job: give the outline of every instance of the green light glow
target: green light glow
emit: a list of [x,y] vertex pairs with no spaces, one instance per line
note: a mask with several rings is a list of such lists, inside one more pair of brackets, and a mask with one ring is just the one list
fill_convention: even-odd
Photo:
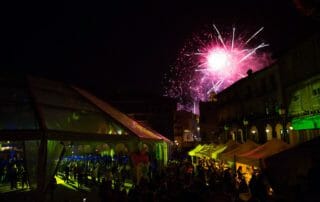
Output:
[[168,161],[168,147],[166,142],[164,142],[162,143],[163,147],[163,153],[164,159],[163,157],[164,163],[165,167],[166,166]]
[[111,148],[110,152],[110,156],[113,157],[115,153],[113,148],[112,150]]
[[315,115],[311,116],[295,118],[292,121],[292,125],[294,130],[298,130],[313,129],[320,129],[320,115]]
[[211,158],[216,159],[217,159],[218,155],[219,154],[224,151],[227,147],[228,146],[221,146],[221,147],[216,150],[217,151],[212,152],[211,157]]
[[203,147],[204,146],[200,144],[198,145],[192,150],[187,153],[191,156],[196,156],[196,152],[197,154]]
[[57,184],[63,185],[63,186],[68,188],[69,189],[76,191],[77,189],[69,184],[65,182],[64,183],[64,179],[63,181],[60,177],[56,176],[55,177]]
[[194,156],[202,158],[205,157],[210,158],[217,159],[218,155],[226,149],[228,147],[225,145],[216,145],[218,146],[204,144],[204,145],[199,144],[192,150],[188,152],[189,157],[190,156]]
[[102,151],[101,154],[101,156],[108,156],[109,155],[109,151]]
[[163,159],[162,154],[162,147],[160,143],[156,143],[156,156],[157,160],[162,160]]
[[[67,183],[57,175],[56,174],[55,178],[58,185],[61,185],[67,188],[75,191],[79,191],[80,190],[75,187],[79,187],[78,182],[73,180],[70,180],[69,183]],[[130,181],[125,181],[123,185],[127,192],[131,189],[133,185]],[[90,191],[90,188],[84,186],[83,185],[81,189],[85,190],[86,192]],[[115,182],[113,180],[112,187],[114,189]],[[88,179],[91,180],[90,176],[89,175]]]
[[160,162],[162,163],[160,164],[166,166],[168,161],[169,153],[169,148],[167,143],[165,142],[157,142],[155,146],[156,152],[155,150],[156,154],[156,159]]

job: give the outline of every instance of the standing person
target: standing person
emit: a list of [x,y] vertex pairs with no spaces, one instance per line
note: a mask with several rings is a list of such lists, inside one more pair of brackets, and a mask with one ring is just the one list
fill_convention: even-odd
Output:
[[73,180],[76,181],[77,180],[78,168],[77,162],[75,162],[73,166]]
[[28,174],[25,168],[22,166],[21,169],[21,185],[23,190],[26,184],[26,188],[29,188],[30,184],[29,186],[28,178]]
[[102,178],[101,185],[100,183],[99,190],[99,195],[101,199],[101,201],[104,201],[106,197],[108,189],[107,180],[106,182],[105,178]]
[[251,198],[251,194],[249,190],[249,188],[244,178],[242,178],[240,182],[239,189],[239,196],[238,194],[239,198],[240,199],[243,201],[247,201]]
[[18,176],[17,176],[18,174],[17,167],[15,163],[11,164],[13,165],[10,165],[8,173],[9,175],[10,186],[11,190],[15,188],[16,190],[17,188],[17,180]]
[[78,165],[77,172],[77,176],[78,188],[81,188],[84,183],[84,168],[81,166],[83,165],[79,166]]
[[239,166],[237,170],[237,176],[239,181],[241,181],[241,180],[243,177],[242,170],[242,166]]
[[66,165],[65,170],[65,182],[67,182],[68,184],[69,180],[69,173],[70,175],[69,171],[70,173],[69,166],[70,165]]
[[54,191],[55,191],[57,184],[57,182],[55,178],[56,177],[52,177],[49,182],[48,186],[48,190],[50,195],[50,201],[54,201],[53,199],[54,195]]
[[0,183],[4,183],[7,182],[7,166],[3,165],[0,172]]
[[249,182],[249,186],[251,194],[252,194],[253,198],[257,198],[257,186],[258,188],[257,182],[257,178],[256,173],[253,173],[251,178]]
[[265,175],[263,173],[259,173],[257,176],[256,189],[257,198],[262,202],[266,202],[267,200],[267,196],[268,196],[267,192],[267,188],[265,180]]

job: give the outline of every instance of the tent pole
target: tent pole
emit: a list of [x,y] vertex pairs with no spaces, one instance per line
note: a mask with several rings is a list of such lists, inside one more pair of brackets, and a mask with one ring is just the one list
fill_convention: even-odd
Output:
[[47,137],[46,139],[44,134],[43,137],[41,140],[39,148],[38,162],[37,173],[38,171],[37,184],[37,191],[38,197],[36,197],[36,200],[40,202],[40,201],[44,201],[45,197],[45,191],[46,177],[47,151]]
[[233,172],[235,175],[236,171],[236,155],[234,153],[234,161]]

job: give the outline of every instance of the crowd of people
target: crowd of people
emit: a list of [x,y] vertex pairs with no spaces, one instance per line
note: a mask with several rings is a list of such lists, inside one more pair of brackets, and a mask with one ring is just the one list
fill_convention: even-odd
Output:
[[58,173],[63,179],[68,184],[71,180],[77,184],[79,188],[85,186],[90,187],[95,186],[101,183],[102,179],[111,180],[116,182],[122,185],[130,176],[130,169],[131,169],[128,157],[127,155],[119,155],[112,158],[110,156],[106,156],[102,157],[98,155],[93,156],[84,156],[68,157],[62,160],[60,167],[59,165]]
[[[134,202],[155,201],[229,201],[266,201],[270,197],[268,192],[269,188],[264,176],[262,172],[257,172],[253,173],[250,181],[246,181],[240,167],[236,170],[230,167],[222,161],[216,161],[212,159],[198,159],[197,162],[192,162],[190,158],[169,161],[167,166],[159,168],[150,158],[146,164],[146,162],[135,165],[132,159],[127,155],[120,155],[112,157],[90,156],[74,156],[64,158],[58,168],[58,173],[66,183],[77,182],[77,188],[89,187],[91,190],[98,189],[98,193],[101,201],[130,201]],[[26,188],[29,187],[27,172],[22,161],[14,158],[7,161],[0,161],[0,183],[10,183],[10,189]],[[131,187],[125,186],[125,182],[132,185]]]
[[[268,197],[268,185],[263,174],[260,172],[253,173],[252,177],[249,182],[246,181],[241,170],[241,166],[237,171],[229,167],[222,161],[217,162],[212,159],[201,159],[194,165],[189,158],[182,161],[170,161],[166,167],[161,169],[154,169],[149,165],[138,180],[133,167],[129,160],[121,160],[117,159],[121,161],[105,163],[102,160],[88,161],[64,160],[59,170],[65,181],[73,180],[77,180],[80,188],[83,185],[93,188],[98,188],[101,201],[130,201],[135,202],[142,201],[192,201],[190,200],[202,201],[267,201]],[[125,187],[124,184],[127,180],[132,184],[131,188]]]
[[142,178],[139,184],[135,184],[128,192],[126,192],[118,186],[112,186],[112,181],[103,180],[100,186],[100,191],[101,201],[179,201],[267,201],[268,197],[268,186],[262,173],[258,173],[254,174],[248,185],[241,174],[239,174],[240,171],[234,173],[231,168],[226,168],[221,164],[214,163],[211,165],[206,164],[206,166],[200,162],[196,167],[189,161],[186,160],[181,162],[175,161],[170,162],[168,166],[159,172],[154,174],[152,178]]
[[0,185],[3,185],[10,184],[10,188],[11,190],[22,189],[26,189],[30,188],[28,175],[25,164],[24,159],[15,155],[10,158],[8,154],[5,158],[0,158]]

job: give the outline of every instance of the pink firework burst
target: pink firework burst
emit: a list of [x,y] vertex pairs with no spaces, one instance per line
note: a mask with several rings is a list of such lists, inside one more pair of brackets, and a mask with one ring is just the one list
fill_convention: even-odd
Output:
[[269,54],[257,51],[269,45],[263,42],[253,47],[249,46],[252,42],[263,29],[263,27],[258,30],[245,40],[240,36],[236,38],[235,28],[232,29],[232,34],[227,35],[224,39],[216,25],[213,25],[213,32],[206,32],[200,35],[195,35],[182,49],[176,63],[171,69],[170,76],[168,76],[165,95],[179,99],[180,109],[193,110],[194,102],[203,101],[207,101],[212,92],[218,93],[225,89],[240,79],[246,76],[248,70],[257,71],[269,65],[271,60]]

